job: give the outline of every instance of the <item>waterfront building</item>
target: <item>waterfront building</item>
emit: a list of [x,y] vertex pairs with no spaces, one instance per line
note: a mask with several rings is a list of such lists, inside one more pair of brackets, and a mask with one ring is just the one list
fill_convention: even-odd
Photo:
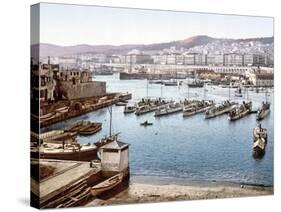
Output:
[[207,55],[203,54],[194,54],[195,65],[207,65]]
[[[40,84],[38,88],[32,88],[35,90],[37,89],[39,93],[40,102],[48,102],[63,99],[69,99],[69,100],[82,98],[95,97],[102,96],[106,94],[106,82],[94,81],[92,79],[92,74],[89,70],[67,69],[62,68],[57,64],[49,64],[40,64],[37,76],[38,74],[40,77]],[[36,74],[36,72],[33,73]]]
[[259,71],[256,72],[251,75],[249,80],[251,81],[253,85],[263,87],[270,87],[274,86],[274,74],[272,73],[262,73]]
[[168,54],[167,56],[167,60],[166,64],[171,65],[176,64],[176,54]]
[[224,54],[224,66],[243,66],[243,55],[234,53],[229,53],[231,54]]
[[243,55],[243,65],[246,66],[264,66],[265,64],[265,56],[260,54],[247,54]]
[[265,65],[269,67],[273,67],[274,63],[274,55],[272,54],[269,54],[265,55]]
[[55,92],[56,82],[53,77],[53,71],[57,71],[59,69],[58,65],[51,65],[50,63],[48,64],[41,64],[39,67],[39,80],[40,78],[39,84],[39,88],[34,88],[39,90],[39,98],[40,102],[45,101],[51,101],[55,100],[55,96],[56,96]]
[[207,55],[203,54],[195,53],[189,53],[184,55],[184,64],[187,65],[206,65],[207,63]]
[[187,65],[195,65],[195,53],[187,53],[189,54],[185,54],[184,57],[184,64]]
[[219,66],[223,66],[224,58],[223,54],[208,54],[207,57],[206,61],[207,60],[206,64],[207,62],[207,65]]
[[129,54],[131,55],[126,55],[121,57],[121,63],[126,64],[149,64],[153,62],[153,61],[150,55],[144,54]]
[[176,64],[179,65],[183,65],[184,63],[184,55],[180,54],[176,54]]
[[158,53],[157,55],[153,55],[152,57],[153,61],[154,64],[158,64],[165,65],[167,62],[167,54],[161,54],[159,55]]
[[109,177],[121,172],[126,173],[128,173],[129,165],[129,145],[125,143],[118,141],[116,136],[113,142],[111,142],[105,145],[100,148],[100,153],[101,163],[102,175],[105,176]]

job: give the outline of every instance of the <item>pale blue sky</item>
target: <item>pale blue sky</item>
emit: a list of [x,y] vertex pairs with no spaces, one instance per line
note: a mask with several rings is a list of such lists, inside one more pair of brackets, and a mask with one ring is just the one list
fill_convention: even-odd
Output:
[[238,16],[232,15],[224,15],[197,13],[146,10],[100,7],[41,3],[40,12],[41,25],[40,26],[40,42],[61,45],[92,44],[111,44],[115,45],[126,44],[145,44],[165,42],[176,40],[180,40],[197,35],[206,35],[218,38],[239,38],[260,37],[273,36],[273,18],[267,17]]

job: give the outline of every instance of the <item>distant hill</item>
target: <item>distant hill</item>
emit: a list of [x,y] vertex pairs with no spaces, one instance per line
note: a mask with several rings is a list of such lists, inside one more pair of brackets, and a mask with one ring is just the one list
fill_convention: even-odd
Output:
[[[71,46],[62,46],[45,43],[40,44],[41,53],[40,57],[53,56],[61,56],[82,53],[92,53],[115,54],[123,54],[133,49],[138,49],[142,51],[161,50],[165,48],[169,48],[173,46],[180,48],[182,47],[188,49],[196,46],[205,45],[212,42],[217,41],[231,42],[252,41],[259,41],[264,44],[273,43],[273,37],[252,38],[242,39],[235,39],[215,38],[204,35],[195,36],[182,40],[174,41],[163,43],[150,44],[146,45],[140,44],[132,44],[115,46],[113,45],[91,45],[83,44]],[[34,49],[39,47],[39,44],[35,44],[30,48]]]

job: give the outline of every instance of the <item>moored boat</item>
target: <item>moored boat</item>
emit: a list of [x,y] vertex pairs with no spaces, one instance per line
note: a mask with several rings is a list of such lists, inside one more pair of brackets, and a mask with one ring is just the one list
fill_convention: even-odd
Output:
[[261,158],[265,154],[265,150],[267,142],[267,131],[264,127],[263,129],[260,123],[259,126],[255,127],[253,130],[253,147],[252,145],[253,153],[253,157],[256,158]]
[[82,145],[77,143],[73,143],[71,144],[59,145],[53,144],[49,144],[41,146],[40,149],[39,154],[40,152],[40,158],[47,159],[70,160],[85,161],[90,161],[94,159],[97,159],[97,147],[94,145],[90,144],[86,144]]
[[156,111],[154,116],[162,116],[171,114],[175,113],[180,112],[184,109],[183,108],[182,104],[178,103],[170,103],[170,104],[164,107],[159,109]]
[[226,113],[227,113],[232,110],[236,103],[228,101],[227,99],[226,101],[224,101],[221,105],[215,106],[212,107],[208,109],[205,113],[205,119],[213,118],[217,116],[222,115]]
[[256,119],[259,121],[263,119],[268,115],[269,115],[270,109],[270,103],[268,102],[263,103],[265,102],[263,102],[261,107],[257,112]]
[[177,81],[173,80],[174,81],[163,82],[164,86],[177,86],[178,85]]
[[63,130],[66,132],[74,132],[78,133],[85,128],[89,127],[91,123],[92,122],[86,121],[80,121],[78,122],[77,122],[74,124],[64,128]]
[[119,106],[126,106],[128,104],[125,102],[119,101],[121,102],[118,102],[114,105]]
[[134,113],[135,112],[137,108],[134,106],[125,106],[124,109],[124,113]]
[[265,153],[266,142],[265,142],[263,138],[258,138],[253,144],[253,156],[254,158],[258,158],[262,157]]
[[202,81],[196,80],[192,81],[194,82],[188,83],[188,87],[193,88],[202,88],[204,86],[204,82]]
[[92,123],[89,127],[85,128],[82,130],[80,132],[81,135],[92,135],[96,133],[102,129],[102,123]]
[[267,142],[267,137],[268,137],[267,133],[267,129],[266,128],[262,128],[261,124],[258,125],[258,126],[253,129],[253,139],[254,141],[258,139],[259,137],[264,138],[265,142]]
[[229,113],[228,119],[231,121],[237,120],[245,116],[250,113],[251,113],[252,107],[252,102],[248,102],[248,103],[243,102],[241,105],[236,105]]
[[190,116],[203,112],[207,110],[214,104],[213,101],[200,101],[200,102],[192,104],[190,107],[185,107],[183,111],[183,117],[187,117]]
[[141,115],[147,113],[152,112],[158,109],[159,108],[155,105],[143,105],[145,106],[138,107],[136,110],[135,114],[137,115]]
[[103,193],[104,192],[114,188],[115,187],[121,183],[123,179],[123,173],[119,173],[100,183],[92,187],[91,188],[91,194],[94,196],[96,196]]

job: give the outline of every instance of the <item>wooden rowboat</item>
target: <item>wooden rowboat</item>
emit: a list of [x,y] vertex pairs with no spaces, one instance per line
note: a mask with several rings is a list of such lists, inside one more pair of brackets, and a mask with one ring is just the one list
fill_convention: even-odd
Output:
[[91,193],[93,196],[97,196],[98,195],[115,187],[122,182],[123,177],[123,173],[118,173],[120,174],[115,175],[112,177],[96,185],[91,188]]
[[100,123],[93,123],[88,127],[86,128],[81,130],[80,133],[82,135],[90,135],[94,134],[102,129],[102,124]]

